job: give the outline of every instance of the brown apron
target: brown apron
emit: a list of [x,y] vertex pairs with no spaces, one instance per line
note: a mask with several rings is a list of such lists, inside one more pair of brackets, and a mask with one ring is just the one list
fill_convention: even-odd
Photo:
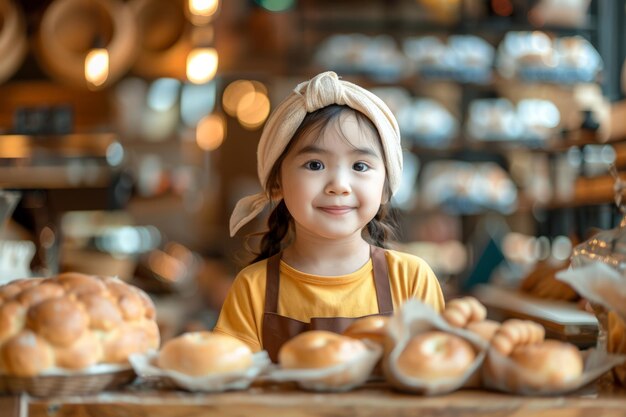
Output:
[[[273,362],[277,362],[279,349],[286,342],[295,336],[305,331],[312,330],[326,330],[338,333],[342,333],[353,321],[362,317],[312,317],[310,323],[303,322],[287,317],[278,314],[279,272],[281,252],[268,259],[267,268],[265,303],[265,308],[263,320],[263,349],[267,350]],[[393,315],[393,305],[388,274],[388,268],[385,256],[384,250],[371,245],[371,255],[373,266],[374,281],[379,313],[374,315]]]

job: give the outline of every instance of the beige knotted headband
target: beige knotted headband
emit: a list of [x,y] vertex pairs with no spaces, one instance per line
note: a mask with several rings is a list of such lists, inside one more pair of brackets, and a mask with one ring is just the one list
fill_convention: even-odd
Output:
[[[391,111],[383,101],[371,92],[350,82],[340,80],[336,73],[330,71],[319,74],[310,80],[299,84],[293,91],[274,111],[266,123],[257,149],[257,169],[260,182],[263,187],[274,164],[286,147],[307,114],[334,104],[347,106],[362,113],[370,119],[377,129],[381,139],[388,179],[392,194],[397,191],[401,178],[403,163],[398,124]],[[245,197],[238,202],[230,218],[230,236],[234,236],[238,230],[259,214],[270,201],[268,189],[259,193]]]

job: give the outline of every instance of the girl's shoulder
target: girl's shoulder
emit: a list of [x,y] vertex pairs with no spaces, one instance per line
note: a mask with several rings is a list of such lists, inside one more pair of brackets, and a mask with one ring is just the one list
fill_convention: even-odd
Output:
[[243,268],[236,276],[235,281],[240,284],[244,284],[252,285],[257,284],[260,282],[265,282],[266,273],[267,265],[267,259],[263,259],[265,260],[258,261]]
[[415,271],[430,272],[431,269],[427,262],[419,256],[405,252],[391,249],[385,249],[386,258],[390,268],[394,269],[398,268],[407,271]]

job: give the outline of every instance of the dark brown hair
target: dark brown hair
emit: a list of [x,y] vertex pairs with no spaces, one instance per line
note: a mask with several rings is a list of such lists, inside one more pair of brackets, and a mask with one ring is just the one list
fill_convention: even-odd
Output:
[[[370,119],[361,113],[347,106],[341,105],[331,105],[307,114],[294,134],[292,139],[274,164],[269,174],[264,188],[271,194],[279,190],[280,169],[286,156],[296,143],[302,138],[317,131],[320,137],[326,127],[330,125],[333,121],[337,121],[340,115],[346,112],[353,112],[361,128],[367,128],[372,130],[380,140],[378,131]],[[247,237],[262,236],[259,253],[252,252],[257,256],[250,262],[253,263],[268,258],[281,251],[291,228],[293,219],[282,199],[272,210],[268,218],[268,228],[267,232],[253,233]],[[388,200],[379,209],[376,215],[364,228],[364,237],[368,243],[376,246],[385,247],[388,240],[395,237],[395,220]],[[386,176],[384,187],[384,195],[391,196],[391,190]]]

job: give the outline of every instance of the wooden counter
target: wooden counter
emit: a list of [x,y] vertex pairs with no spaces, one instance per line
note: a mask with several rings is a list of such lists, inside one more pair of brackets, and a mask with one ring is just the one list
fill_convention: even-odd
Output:
[[613,387],[609,377],[567,396],[545,397],[530,397],[514,396],[480,390],[463,390],[443,396],[427,397],[412,395],[393,391],[383,384],[370,384],[360,389],[346,393],[311,393],[300,391],[289,385],[253,387],[246,391],[212,394],[204,394],[136,387],[117,392],[106,392],[91,396],[73,397],[35,398],[24,395],[20,397],[0,397],[0,415],[10,417],[154,417],[234,416],[270,417],[345,416],[418,416],[422,417],[471,416],[532,416],[563,417],[578,416],[605,417],[626,415],[626,389]]

